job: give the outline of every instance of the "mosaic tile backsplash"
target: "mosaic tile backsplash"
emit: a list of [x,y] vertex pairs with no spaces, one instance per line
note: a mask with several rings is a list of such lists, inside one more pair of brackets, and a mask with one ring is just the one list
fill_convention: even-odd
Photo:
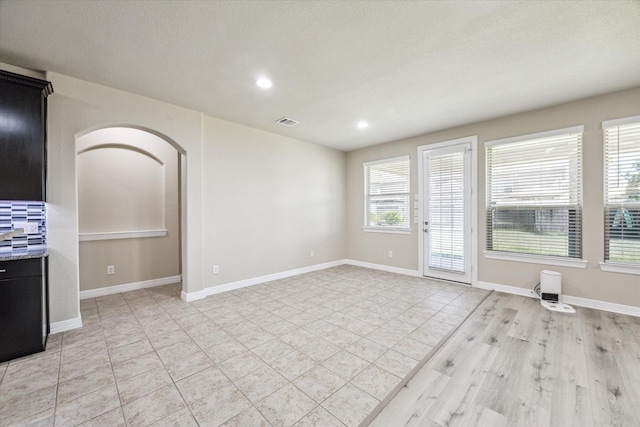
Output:
[[[1,201],[0,202],[0,234],[2,234],[13,231],[18,228],[25,228],[25,232],[8,240],[0,241],[0,254],[15,254],[13,255],[25,254],[31,251],[43,250],[46,249],[46,207],[44,202]],[[27,234],[27,229],[20,223],[26,223],[37,224],[37,233],[31,233]]]

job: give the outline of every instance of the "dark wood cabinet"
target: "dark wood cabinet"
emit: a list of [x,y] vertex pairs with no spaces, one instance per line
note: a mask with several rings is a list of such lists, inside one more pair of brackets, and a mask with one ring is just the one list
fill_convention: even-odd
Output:
[[4,71],[0,71],[0,200],[23,200],[46,201],[46,130],[47,96],[53,92],[52,86],[49,82]]
[[1,362],[45,350],[49,330],[48,306],[46,274],[47,258],[23,259],[22,260],[0,261],[0,362]]

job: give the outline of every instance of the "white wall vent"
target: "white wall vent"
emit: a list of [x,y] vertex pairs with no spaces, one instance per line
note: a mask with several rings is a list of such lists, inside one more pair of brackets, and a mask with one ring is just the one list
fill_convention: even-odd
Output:
[[297,121],[286,117],[283,117],[277,120],[276,119],[276,123],[286,126],[291,127],[296,125],[300,123],[300,122]]

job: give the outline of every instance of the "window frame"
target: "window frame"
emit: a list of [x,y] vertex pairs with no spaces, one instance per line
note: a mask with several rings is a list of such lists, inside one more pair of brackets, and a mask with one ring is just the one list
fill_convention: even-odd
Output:
[[[603,260],[599,264],[602,271],[618,273],[640,275],[640,262],[611,260],[607,259],[610,236],[610,232],[608,228],[608,210],[613,208],[620,209],[625,209],[630,206],[634,209],[640,209],[640,202],[627,204],[623,203],[609,203],[607,195],[608,193],[607,183],[609,166],[608,167],[607,148],[608,141],[607,130],[626,125],[636,125],[640,126],[640,116],[633,116],[626,118],[602,121],[603,153],[603,194],[603,221],[604,225],[603,236]],[[640,150],[640,139],[637,146]]]
[[[395,157],[382,159],[373,161],[363,162],[364,184],[364,214],[363,219],[364,223],[362,230],[366,232],[401,234],[411,234],[411,159],[409,155]],[[394,226],[370,226],[371,198],[380,195],[370,194],[369,177],[368,169],[373,166],[400,162],[407,162],[407,191],[403,192],[384,194],[384,196],[399,196],[406,197],[406,224],[398,227]]]
[[[489,161],[493,160],[488,156],[489,148],[502,145],[513,144],[545,138],[551,138],[569,134],[579,134],[580,154],[578,158],[578,180],[577,184],[578,194],[578,201],[577,205],[581,218],[583,207],[582,193],[583,183],[581,170],[582,166],[582,138],[584,131],[584,125],[570,127],[490,141],[485,141],[485,154],[486,202],[485,206],[486,222],[486,244],[483,253],[485,258],[521,262],[579,268],[586,268],[587,261],[581,259],[582,255],[583,234],[581,221],[577,231],[578,235],[577,240],[580,246],[580,252],[577,257],[545,254],[536,254],[524,252],[492,250],[488,247],[493,240],[491,237],[493,228],[489,223],[491,204],[491,175],[493,168]],[[528,204],[518,204],[522,208],[527,208]],[[536,210],[538,206],[530,205],[531,209]],[[568,207],[569,213],[573,210]]]

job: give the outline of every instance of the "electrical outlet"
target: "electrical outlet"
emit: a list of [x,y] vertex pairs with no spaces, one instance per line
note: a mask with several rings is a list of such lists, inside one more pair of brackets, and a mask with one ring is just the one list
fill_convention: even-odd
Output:
[[214,275],[219,274],[219,267],[218,265],[214,265],[212,269],[212,272]]
[[392,258],[393,256],[393,251],[388,251],[388,257]]
[[109,275],[111,275],[115,274],[115,267],[114,265],[111,265],[107,266],[107,274]]
[[310,256],[311,258],[315,257],[315,251],[313,250],[310,251]]

